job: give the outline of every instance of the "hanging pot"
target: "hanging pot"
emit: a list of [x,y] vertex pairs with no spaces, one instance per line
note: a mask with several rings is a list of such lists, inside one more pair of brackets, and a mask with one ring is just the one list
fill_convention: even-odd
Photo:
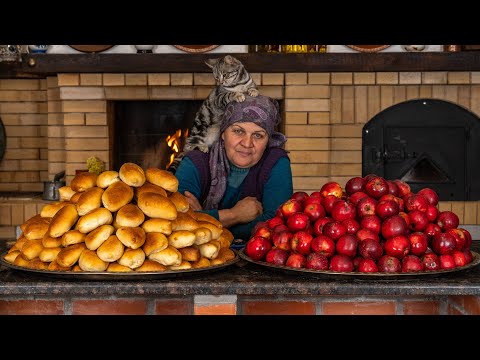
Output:
[[54,201],[58,201],[60,198],[58,189],[61,187],[66,185],[66,182],[64,180],[60,180],[65,177],[65,171],[63,171],[56,174],[53,181],[45,181],[44,184],[44,188],[42,198],[43,200]]

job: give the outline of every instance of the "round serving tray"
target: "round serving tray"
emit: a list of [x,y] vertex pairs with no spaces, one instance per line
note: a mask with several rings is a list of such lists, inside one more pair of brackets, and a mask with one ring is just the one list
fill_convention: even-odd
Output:
[[301,268],[295,268],[276,265],[261,261],[255,261],[245,254],[243,249],[240,250],[238,250],[238,255],[244,260],[253,264],[272,270],[290,274],[305,275],[309,275],[321,277],[332,277],[344,279],[352,278],[359,279],[405,279],[415,277],[424,277],[439,276],[452,273],[456,273],[470,269],[480,264],[480,255],[472,250],[473,261],[463,267],[451,269],[446,269],[435,271],[409,272],[401,273],[391,273],[379,272],[373,273],[351,272],[341,272],[316,270]]
[[86,272],[58,271],[52,271],[31,269],[14,265],[4,260],[4,257],[8,252],[3,253],[0,257],[0,264],[10,269],[17,270],[26,273],[38,274],[39,275],[66,279],[85,280],[100,280],[104,281],[117,280],[141,280],[164,279],[198,275],[202,275],[221,270],[226,268],[234,264],[240,260],[237,252],[234,249],[235,254],[235,258],[223,264],[201,268],[182,270],[172,270],[157,272],[127,272],[123,273],[117,272]]

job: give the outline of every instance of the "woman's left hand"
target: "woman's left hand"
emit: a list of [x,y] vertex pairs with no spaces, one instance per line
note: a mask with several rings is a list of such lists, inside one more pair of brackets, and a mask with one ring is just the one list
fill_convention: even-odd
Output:
[[201,210],[203,209],[197,198],[191,193],[189,191],[185,191],[184,194],[185,198],[186,197],[189,204],[192,209],[192,210],[196,211]]

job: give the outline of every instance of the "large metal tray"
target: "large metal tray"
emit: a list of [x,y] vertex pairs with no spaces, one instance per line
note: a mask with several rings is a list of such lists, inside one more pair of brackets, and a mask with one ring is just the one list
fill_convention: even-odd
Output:
[[62,271],[52,271],[31,269],[14,265],[4,260],[4,256],[8,253],[6,252],[2,253],[0,257],[0,265],[4,266],[7,268],[26,273],[30,273],[32,274],[65,279],[86,280],[99,280],[103,281],[118,280],[141,280],[164,279],[175,278],[189,276],[196,276],[203,275],[225,269],[239,261],[240,259],[237,251],[233,250],[235,253],[235,258],[223,264],[201,268],[182,270],[171,270],[156,272],[127,272],[123,273],[117,272],[84,272]]
[[272,270],[290,274],[315,276],[316,277],[332,277],[340,279],[346,279],[350,278],[371,280],[386,279],[403,279],[419,277],[424,277],[441,276],[446,274],[455,273],[471,269],[480,264],[480,255],[476,252],[472,251],[473,260],[465,266],[459,268],[449,269],[444,269],[436,271],[409,272],[401,273],[389,273],[381,272],[373,273],[351,272],[343,272],[329,271],[315,270],[303,268],[295,268],[276,265],[261,261],[255,261],[245,254],[243,249],[238,250],[238,255],[244,260],[250,263]]

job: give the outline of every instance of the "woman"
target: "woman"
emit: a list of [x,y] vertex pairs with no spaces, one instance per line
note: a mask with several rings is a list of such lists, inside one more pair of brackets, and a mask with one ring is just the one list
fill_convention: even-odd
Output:
[[232,232],[236,239],[248,240],[255,224],[273,217],[276,211],[293,193],[291,165],[287,153],[282,147],[286,141],[285,136],[274,129],[280,119],[278,103],[269,97],[259,95],[255,97],[247,96],[244,102],[232,102],[227,106],[220,129],[220,138],[213,144],[208,153],[195,150],[188,152],[181,162],[175,174],[179,181],[179,191],[186,196],[193,210],[205,212],[213,216]]

